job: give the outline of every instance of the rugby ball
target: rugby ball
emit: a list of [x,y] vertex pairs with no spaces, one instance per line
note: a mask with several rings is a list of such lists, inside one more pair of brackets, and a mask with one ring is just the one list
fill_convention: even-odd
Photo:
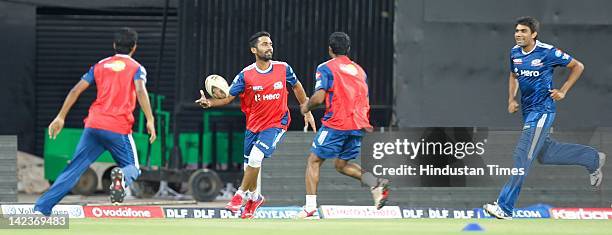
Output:
[[[212,97],[217,99],[221,99],[227,97],[229,94],[229,86],[227,82],[223,77],[219,75],[214,74],[206,77],[205,82],[205,88],[207,93]],[[217,90],[212,88],[217,88],[221,90],[216,93],[213,91]]]

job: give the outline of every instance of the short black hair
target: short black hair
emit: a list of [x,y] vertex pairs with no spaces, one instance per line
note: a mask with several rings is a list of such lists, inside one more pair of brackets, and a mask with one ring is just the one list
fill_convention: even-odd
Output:
[[342,32],[335,32],[330,35],[329,40],[329,46],[334,54],[339,55],[347,55],[350,49],[350,38],[346,33]]
[[250,48],[255,48],[257,47],[258,39],[263,36],[270,37],[271,37],[270,33],[269,33],[265,31],[261,31],[252,35],[249,39],[248,43]]
[[136,44],[138,40],[138,33],[133,29],[128,27],[124,27],[116,31],[114,35],[115,52],[121,54],[126,54],[130,53],[132,49]]
[[515,27],[518,25],[523,25],[529,27],[532,33],[537,32],[539,31],[540,25],[539,21],[533,17],[529,16],[524,16],[516,19],[516,22]]

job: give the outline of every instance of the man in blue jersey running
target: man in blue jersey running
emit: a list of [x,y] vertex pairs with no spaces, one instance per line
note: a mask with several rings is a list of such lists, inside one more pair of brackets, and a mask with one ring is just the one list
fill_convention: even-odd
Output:
[[[518,112],[519,105],[515,98],[519,87],[521,92],[521,107],[523,115],[524,124],[522,133],[513,155],[515,168],[524,168],[525,175],[513,175],[503,187],[497,200],[492,204],[485,204],[483,207],[486,212],[499,219],[511,219],[513,210],[529,168],[533,160],[537,158],[540,163],[555,165],[577,165],[584,166],[590,174],[590,183],[596,189],[600,188],[603,176],[602,169],[605,162],[606,155],[589,146],[557,142],[549,136],[551,127],[555,117],[555,103],[565,98],[566,94],[580,77],[584,69],[584,65],[566,53],[548,44],[543,43],[537,40],[539,23],[534,17],[522,17],[516,20],[514,37],[517,45],[511,49],[510,58],[508,113]],[[552,88],[553,71],[556,66],[563,66],[570,69],[570,73],[566,81],[561,88],[557,89]]]

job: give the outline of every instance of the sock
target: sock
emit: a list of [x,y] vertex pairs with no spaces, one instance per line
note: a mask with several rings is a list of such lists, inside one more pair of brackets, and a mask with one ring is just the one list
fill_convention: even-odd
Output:
[[304,209],[308,211],[309,212],[315,210],[317,208],[317,204],[316,199],[317,195],[306,195],[306,204]]
[[246,192],[245,192],[241,189],[239,188],[235,193],[235,195],[239,195],[243,198],[245,198],[246,194],[245,196]]
[[251,200],[256,201],[260,199],[260,194],[256,191],[252,193],[251,194],[250,200],[251,198]]
[[373,174],[369,172],[364,172],[366,173],[363,173],[361,178],[361,182],[372,188],[376,187],[378,184],[378,180]]
[[128,197],[134,196],[133,195],[132,191],[130,187],[125,187],[125,195],[126,199]]

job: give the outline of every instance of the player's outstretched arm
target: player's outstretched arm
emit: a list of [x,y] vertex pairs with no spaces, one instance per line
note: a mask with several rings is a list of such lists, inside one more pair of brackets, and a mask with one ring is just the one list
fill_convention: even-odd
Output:
[[235,98],[235,96],[230,95],[224,98],[220,99],[208,99],[206,98],[203,90],[200,90],[201,98],[197,100],[194,102],[198,104],[203,108],[209,108],[223,106],[231,103]]
[[55,139],[62,129],[64,125],[65,118],[73,105],[78,99],[81,93],[88,88],[90,84],[85,79],[81,79],[70,91],[65,99],[63,104],[58,114],[49,126],[48,131],[49,136],[51,139]]
[[579,61],[575,59],[572,59],[570,63],[566,66],[570,69],[570,73],[566,81],[560,89],[555,89],[549,90],[551,94],[549,95],[556,101],[558,101],[564,98],[566,94],[572,87],[579,78],[584,70],[584,65]]
[[141,108],[145,115],[147,122],[146,126],[148,134],[150,135],[149,142],[152,143],[156,140],[156,134],[154,120],[154,116],[153,116],[147,89],[146,90],[146,85],[145,80],[139,79],[134,81],[135,83],[135,88],[137,96],[138,101]]
[[[295,85],[294,85],[292,89],[297,99],[300,104],[300,107],[307,104],[309,100],[301,83],[301,82],[297,81]],[[309,126],[313,129],[314,133],[315,132],[317,131],[315,121],[313,116],[311,112],[307,111],[308,112],[301,112],[304,116],[304,121],[305,125],[304,129],[305,133],[307,131]]]
[[508,108],[508,112],[510,113],[514,113],[519,110],[519,105],[515,98],[517,94],[518,90],[518,82],[514,73],[510,72],[509,79],[509,89]]

